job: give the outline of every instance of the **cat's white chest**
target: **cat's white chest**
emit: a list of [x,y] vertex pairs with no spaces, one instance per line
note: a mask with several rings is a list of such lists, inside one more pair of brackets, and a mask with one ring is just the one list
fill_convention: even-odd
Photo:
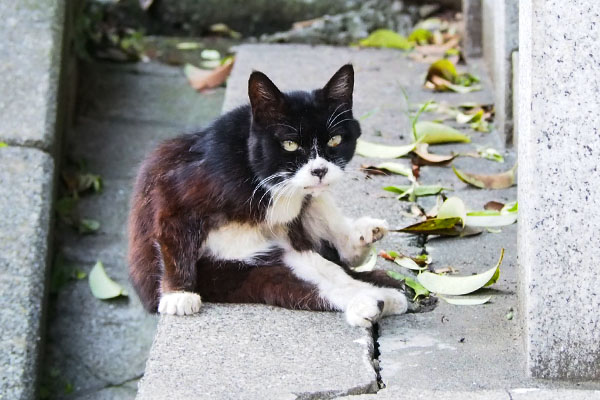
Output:
[[286,224],[294,220],[301,212],[305,196],[294,194],[289,196],[284,195],[275,197],[273,202],[268,208],[266,214],[266,223],[271,226]]

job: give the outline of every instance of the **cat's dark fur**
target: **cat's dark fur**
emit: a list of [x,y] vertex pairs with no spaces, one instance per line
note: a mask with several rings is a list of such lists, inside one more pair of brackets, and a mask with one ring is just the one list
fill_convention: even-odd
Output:
[[[320,188],[302,194],[302,204],[296,216],[280,224],[291,247],[287,250],[276,243],[249,260],[225,259],[206,249],[207,235],[229,224],[253,227],[266,223],[275,192],[269,190],[292,176],[308,162],[318,156],[343,170],[352,157],[360,131],[359,123],[352,117],[353,68],[347,64],[339,70],[324,88],[310,92],[281,93],[264,74],[254,71],[249,80],[250,104],[226,113],[201,132],[177,137],[160,145],[142,164],[135,185],[129,224],[129,260],[131,280],[146,309],[156,313],[161,295],[179,292],[197,292],[205,301],[265,303],[284,307],[317,310],[340,309],[323,297],[315,283],[301,278],[284,261],[285,251],[316,252],[340,265],[351,277],[381,285],[398,287],[402,285],[379,271],[360,273],[352,272],[334,244],[325,238],[312,238],[303,219]],[[286,151],[281,145],[287,139],[299,145],[297,151]],[[327,166],[309,171],[312,176],[328,174]],[[341,136],[341,142],[335,148],[328,144],[336,134]],[[225,245],[234,247],[242,244],[231,241]],[[334,127],[331,121],[337,115]],[[262,183],[271,176],[269,183]]]

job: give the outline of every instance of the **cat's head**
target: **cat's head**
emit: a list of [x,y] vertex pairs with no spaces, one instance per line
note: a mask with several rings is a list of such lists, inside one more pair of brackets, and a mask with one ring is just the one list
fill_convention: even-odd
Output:
[[352,116],[352,100],[354,81],[354,73],[352,65],[345,65],[338,70],[324,87],[310,92],[298,92],[282,93],[264,73],[254,71],[249,78],[249,95],[252,112],[252,124],[249,143],[249,150],[252,169],[265,188],[271,188],[275,185],[292,193],[317,195],[328,188],[342,177],[344,168],[354,154],[357,139],[361,133],[359,123]]

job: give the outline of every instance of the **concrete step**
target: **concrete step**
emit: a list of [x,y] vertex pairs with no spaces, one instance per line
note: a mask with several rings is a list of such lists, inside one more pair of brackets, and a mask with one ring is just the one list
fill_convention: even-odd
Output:
[[[330,398],[345,393],[364,394],[364,398],[399,398],[404,392],[416,394],[419,399],[435,392],[435,398],[460,398],[457,394],[468,392],[467,398],[479,399],[488,392],[500,399],[508,397],[507,388],[574,388],[597,389],[595,383],[576,386],[566,383],[530,380],[525,374],[521,347],[518,302],[516,294],[516,225],[502,230],[501,234],[485,233],[477,237],[445,240],[431,239],[424,247],[433,257],[436,267],[454,265],[465,275],[494,266],[502,246],[507,250],[501,278],[495,287],[493,301],[483,306],[462,307],[441,303],[433,312],[385,318],[379,325],[379,360],[381,379],[386,388],[375,394],[375,367],[364,358],[370,356],[371,334],[345,325],[338,314],[297,312],[255,305],[209,306],[192,318],[162,317],[144,377],[140,383],[138,398],[142,400],[158,398],[167,393],[175,398],[198,397],[217,399],[236,398],[286,398],[294,392],[300,398]],[[294,45],[245,45],[238,48],[236,63],[228,83],[224,111],[247,102],[247,80],[252,69],[264,71],[281,89],[313,89],[322,86],[343,63],[352,62],[355,67],[355,116],[361,116],[373,111],[372,115],[362,120],[363,139],[403,145],[410,141],[410,128],[403,88],[407,93],[412,106],[432,99],[457,104],[465,102],[493,103],[491,85],[479,60],[473,60],[466,68],[481,78],[484,90],[463,95],[452,93],[433,93],[423,88],[422,83],[428,66],[411,60],[406,54],[399,51]],[[360,165],[379,161],[357,157],[349,164],[347,181],[335,188],[339,203],[347,214],[387,218],[391,227],[401,227],[415,221],[407,212],[408,205],[383,192],[382,186],[408,182],[401,176],[365,178],[359,171]],[[422,182],[438,182],[451,189],[472,209],[480,209],[489,200],[508,201],[516,199],[516,188],[495,191],[475,190],[460,182],[448,168],[422,167]],[[516,156],[504,147],[502,138],[496,133],[469,132],[473,143],[437,146],[435,152],[472,151],[478,146],[492,146],[505,153],[507,162],[502,164],[480,159],[458,158],[458,167],[473,171],[497,172],[507,170]],[[423,250],[410,235],[390,234],[376,247],[417,254]],[[379,259],[378,268],[395,269],[399,267]],[[511,308],[515,317],[509,320],[505,317]],[[357,343],[367,348],[358,352]],[[421,204],[431,206],[426,198]]]

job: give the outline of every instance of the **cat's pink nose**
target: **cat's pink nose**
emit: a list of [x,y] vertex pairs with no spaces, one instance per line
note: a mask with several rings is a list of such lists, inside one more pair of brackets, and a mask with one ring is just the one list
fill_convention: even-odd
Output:
[[321,179],[325,176],[328,171],[329,170],[325,167],[321,167],[323,168],[319,168],[311,170],[311,175],[316,176],[320,179]]

